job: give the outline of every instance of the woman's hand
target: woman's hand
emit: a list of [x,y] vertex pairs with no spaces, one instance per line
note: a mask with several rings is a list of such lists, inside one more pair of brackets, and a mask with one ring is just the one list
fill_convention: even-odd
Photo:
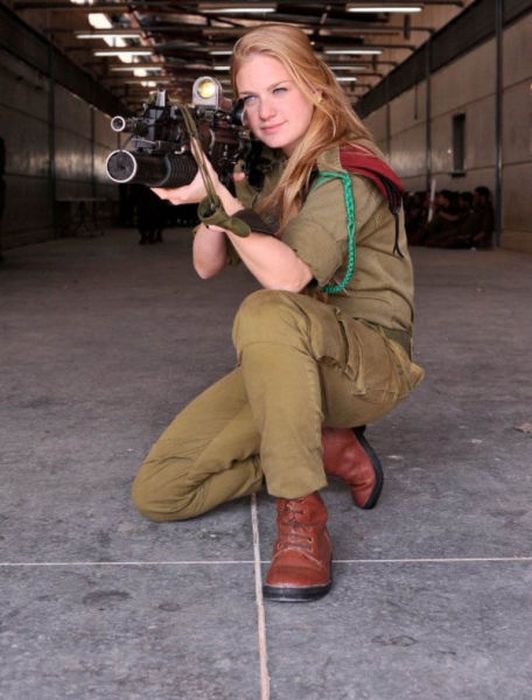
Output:
[[[193,181],[186,185],[176,188],[152,188],[153,192],[162,199],[164,199],[175,205],[199,203],[207,194],[207,191],[202,174],[199,167]],[[191,151],[197,163],[200,162],[208,173],[212,182],[215,192],[220,196],[219,192],[220,188],[225,190],[219,179],[218,175],[210,162],[195,139],[191,140]]]
[[[191,183],[177,188],[151,188],[154,193],[162,199],[168,201],[174,205],[190,204],[199,203],[207,194],[203,179],[199,168]],[[223,187],[222,186],[215,172],[219,187]],[[211,165],[212,173],[214,171]]]

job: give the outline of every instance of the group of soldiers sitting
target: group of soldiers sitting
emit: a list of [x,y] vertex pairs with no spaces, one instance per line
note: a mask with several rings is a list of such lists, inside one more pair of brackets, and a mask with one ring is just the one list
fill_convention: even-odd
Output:
[[[405,223],[409,244],[446,248],[491,248],[494,228],[494,213],[490,191],[487,187],[479,186],[472,192],[455,192],[447,189],[437,192],[433,203],[426,192],[408,193],[405,198]],[[428,215],[432,208],[432,216]]]

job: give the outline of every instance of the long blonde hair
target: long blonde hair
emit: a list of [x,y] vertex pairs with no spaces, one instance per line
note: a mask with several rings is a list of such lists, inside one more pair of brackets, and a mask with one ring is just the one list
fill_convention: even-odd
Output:
[[287,221],[301,208],[303,193],[307,186],[318,155],[332,146],[364,139],[371,139],[371,134],[354,112],[345,94],[328,66],[315,53],[306,35],[296,27],[280,24],[265,24],[255,27],[246,33],[235,44],[231,61],[231,76],[234,93],[238,94],[236,80],[238,72],[245,61],[254,54],[263,54],[274,58],[281,62],[299,89],[314,105],[314,111],[309,128],[288,159],[281,177],[273,192],[261,200],[259,207],[263,212],[272,210],[278,212],[281,231]]

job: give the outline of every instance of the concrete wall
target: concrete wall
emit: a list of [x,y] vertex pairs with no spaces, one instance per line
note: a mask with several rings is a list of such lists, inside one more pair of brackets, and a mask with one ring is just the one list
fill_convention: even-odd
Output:
[[[495,184],[496,149],[495,138],[495,81],[496,69],[495,40],[489,40],[433,74],[431,78],[431,95],[432,173],[438,189],[471,190],[480,185],[488,186],[493,192]],[[506,28],[503,35],[503,144],[502,207],[503,233],[501,243],[503,247],[532,252],[532,198],[528,195],[532,189],[532,43],[530,39],[530,14]],[[410,190],[424,190],[426,185],[426,82],[421,82],[368,116],[364,121],[372,131],[379,145]],[[465,176],[453,177],[452,128],[453,115],[463,112],[466,116]]]
[[6,248],[50,238],[62,233],[56,228],[63,212],[79,200],[101,200],[100,207],[118,198],[117,186],[106,181],[103,166],[107,153],[117,146],[117,136],[109,128],[109,117],[59,85],[52,85],[46,76],[3,50],[0,54],[0,136],[4,139],[6,152],[6,203],[2,224],[2,245]]

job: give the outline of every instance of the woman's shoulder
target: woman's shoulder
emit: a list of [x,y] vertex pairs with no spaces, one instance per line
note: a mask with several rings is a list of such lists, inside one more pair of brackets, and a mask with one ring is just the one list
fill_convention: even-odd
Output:
[[382,196],[389,201],[390,207],[394,212],[399,209],[404,187],[401,180],[388,164],[377,146],[371,140],[360,140],[341,144],[323,152],[318,159],[318,170],[323,173],[325,171],[337,171],[349,173],[354,186],[362,181],[367,185],[371,183],[375,186]]
[[322,171],[331,170],[336,171],[349,170],[349,164],[353,159],[362,158],[371,158],[380,160],[386,164],[386,158],[373,141],[366,139],[358,139],[360,140],[346,142],[341,144],[335,144],[321,152],[316,159],[316,163],[318,170]]

